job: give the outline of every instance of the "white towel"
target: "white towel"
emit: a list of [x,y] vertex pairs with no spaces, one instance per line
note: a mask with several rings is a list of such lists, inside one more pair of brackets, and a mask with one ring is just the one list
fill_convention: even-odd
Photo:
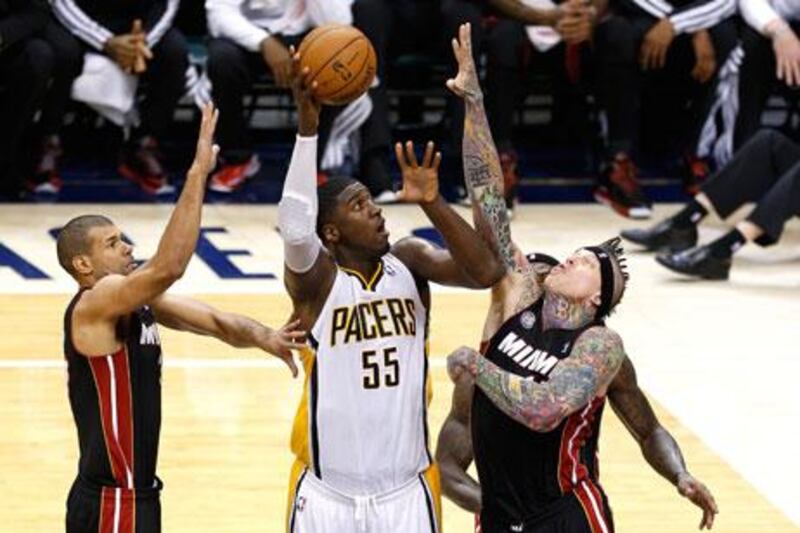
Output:
[[86,53],[82,74],[74,81],[72,88],[72,99],[85,103],[94,109],[102,116],[122,127],[130,126],[138,122],[138,115],[134,106],[138,82],[138,77],[126,73],[113,61],[106,56],[94,53]]
[[[541,25],[527,25],[526,32],[530,41],[539,52],[545,52],[551,49],[561,42],[561,37],[552,27]],[[555,8],[556,4],[550,0],[522,0],[525,5],[533,8],[546,10]]]

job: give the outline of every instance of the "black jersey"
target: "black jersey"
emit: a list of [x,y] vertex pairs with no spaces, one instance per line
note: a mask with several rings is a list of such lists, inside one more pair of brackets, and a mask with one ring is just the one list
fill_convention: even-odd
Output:
[[68,388],[71,407],[77,429],[80,449],[78,480],[96,487],[118,487],[126,489],[159,489],[160,483],[155,474],[161,417],[161,348],[157,326],[153,315],[148,307],[143,307],[119,320],[117,327],[117,336],[122,345],[115,353],[94,357],[87,357],[77,351],[72,342],[72,315],[75,305],[81,296],[82,290],[73,299],[66,311],[64,321],[64,350],[68,368]]
[[[482,518],[507,525],[514,531],[523,531],[523,524],[531,524],[554,511],[564,496],[577,496],[591,520],[592,505],[602,513],[605,499],[597,483],[597,444],[604,398],[596,398],[561,422],[559,426],[546,433],[532,431],[500,411],[480,389],[476,388],[473,397],[471,425],[475,459],[482,491]],[[561,361],[569,357],[576,340],[587,329],[601,323],[591,323],[578,330],[542,329],[542,298],[534,304],[506,321],[492,338],[485,352],[486,357],[504,370],[523,376],[530,376],[537,382],[545,382]]]

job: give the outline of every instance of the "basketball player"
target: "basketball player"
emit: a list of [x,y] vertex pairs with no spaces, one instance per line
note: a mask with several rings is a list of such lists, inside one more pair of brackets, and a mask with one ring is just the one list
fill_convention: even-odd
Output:
[[159,494],[162,484],[155,474],[161,416],[161,350],[157,323],[175,329],[213,336],[236,347],[258,347],[283,359],[296,375],[291,350],[299,348],[302,335],[293,323],[276,332],[249,318],[218,311],[191,299],[165,294],[166,290],[181,277],[195,249],[207,176],[214,167],[218,148],[211,143],[218,113],[210,106],[205,107],[195,157],[182,192],[154,256],[136,269],[131,246],[124,242],[120,230],[107,218],[91,214],[73,219],[59,233],[57,247],[59,263],[81,286],[66,310],[64,322],[64,349],[68,367],[70,404],[77,428],[80,450],[79,471],[67,501],[66,529],[68,533],[110,532],[121,533],[152,533],[160,531],[160,509]]
[[[636,384],[634,369],[625,356],[620,336],[605,326],[604,320],[623,297],[627,276],[618,239],[579,249],[561,264],[522,256],[511,241],[509,222],[502,201],[502,174],[482,104],[482,96],[471,55],[469,25],[460,27],[460,40],[453,43],[459,62],[459,73],[447,86],[466,101],[464,152],[465,175],[472,194],[476,223],[501,256],[507,273],[492,289],[492,302],[484,328],[484,357],[469,348],[461,348],[448,357],[448,372],[456,384],[451,412],[441,432],[438,453],[445,461],[443,480],[446,493],[459,505],[479,513],[482,532],[613,532],[613,522],[606,498],[598,482],[597,441],[606,395],[616,395],[616,406],[634,434],[639,434],[648,458],[657,470],[679,485],[680,491],[704,508],[703,525],[711,526],[716,508],[708,490],[687,473],[676,444],[659,425]],[[474,452],[480,486],[465,473]]]
[[296,77],[294,88],[299,117],[299,129],[279,208],[279,225],[285,249],[285,283],[301,325],[307,332],[311,349],[303,355],[307,383],[293,429],[292,449],[297,458],[290,479],[287,529],[291,532],[407,532],[440,532],[439,476],[429,451],[426,411],[431,392],[427,372],[427,339],[430,304],[429,282],[480,289],[493,285],[502,275],[499,261],[475,231],[448,206],[438,193],[437,171],[441,157],[430,142],[419,165],[410,142],[395,149],[403,176],[403,188],[399,194],[404,201],[418,203],[445,239],[450,251],[439,249],[417,238],[405,238],[391,245],[382,214],[364,185],[346,177],[333,178],[317,189],[315,168],[319,106],[311,94],[316,82],[309,86],[307,69]]

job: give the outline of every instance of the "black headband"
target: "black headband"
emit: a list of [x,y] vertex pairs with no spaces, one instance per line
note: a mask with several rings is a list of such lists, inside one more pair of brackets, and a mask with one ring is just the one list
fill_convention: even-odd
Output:
[[615,282],[614,271],[611,258],[609,253],[601,247],[592,246],[583,248],[595,254],[600,264],[601,278],[601,303],[597,310],[596,317],[598,319],[604,318],[610,313],[613,299]]

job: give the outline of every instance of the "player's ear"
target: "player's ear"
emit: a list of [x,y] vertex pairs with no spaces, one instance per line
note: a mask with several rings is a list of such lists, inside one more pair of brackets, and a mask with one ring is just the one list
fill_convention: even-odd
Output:
[[590,297],[590,302],[597,308],[599,308],[601,304],[602,300],[601,299],[601,292],[599,291],[595,293]]
[[94,270],[91,260],[87,255],[81,254],[73,257],[71,262],[74,272],[79,275],[83,276],[87,276],[92,274]]
[[329,242],[335,244],[339,242],[340,238],[340,233],[338,229],[332,224],[328,223],[323,225],[322,232],[325,243]]

